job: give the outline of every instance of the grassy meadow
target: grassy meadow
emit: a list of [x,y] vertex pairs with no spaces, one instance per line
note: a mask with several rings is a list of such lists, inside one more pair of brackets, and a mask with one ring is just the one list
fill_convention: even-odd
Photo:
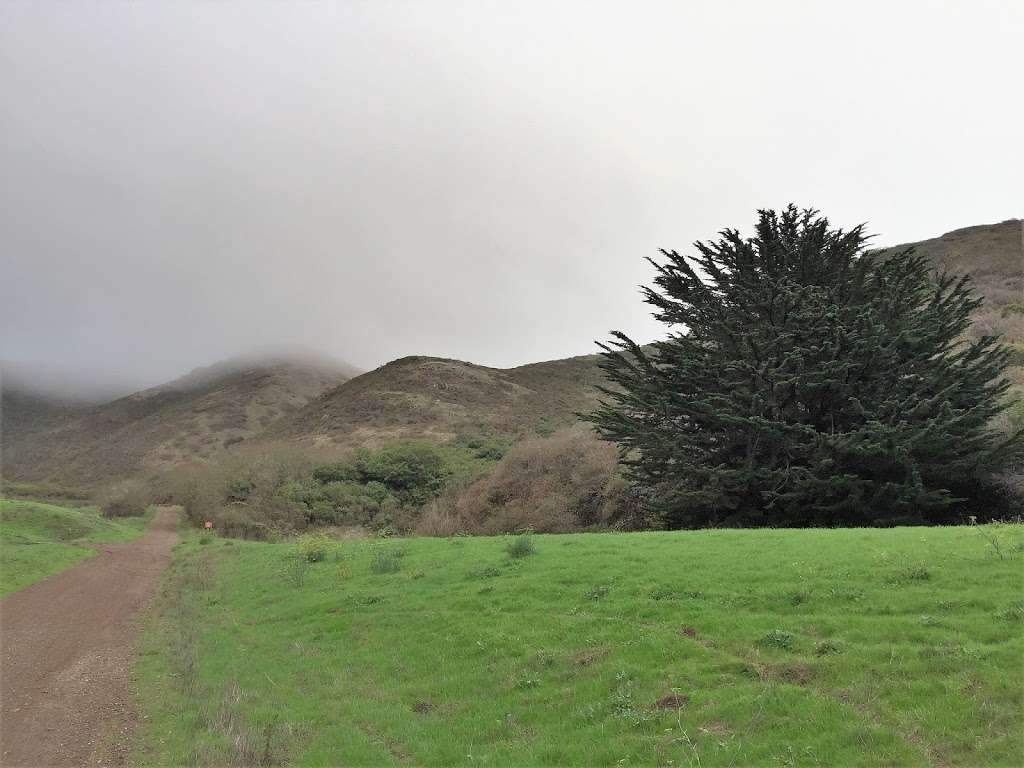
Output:
[[110,519],[103,517],[96,508],[72,508],[25,500],[0,499],[0,597],[61,571],[94,554],[93,550],[79,545],[83,543],[114,542],[128,541],[141,535],[150,516]]
[[135,683],[142,711],[135,762],[146,765],[657,765],[664,766],[823,765],[1024,765],[1024,528],[1009,526],[832,530],[764,530],[435,539],[367,539],[342,542],[258,543],[192,535],[179,544],[142,637]]

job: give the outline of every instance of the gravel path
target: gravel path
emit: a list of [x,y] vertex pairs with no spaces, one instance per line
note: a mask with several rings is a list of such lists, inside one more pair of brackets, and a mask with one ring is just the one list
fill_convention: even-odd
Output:
[[74,567],[14,593],[0,601],[0,766],[72,766],[124,764],[127,735],[134,722],[129,689],[135,633],[131,620],[151,596],[176,540],[177,508],[160,508],[145,534],[133,543],[96,545],[98,554]]

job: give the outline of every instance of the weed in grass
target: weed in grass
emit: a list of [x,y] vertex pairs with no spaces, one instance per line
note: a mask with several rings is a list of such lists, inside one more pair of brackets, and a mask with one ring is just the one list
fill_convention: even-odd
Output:
[[520,559],[531,555],[535,553],[535,547],[532,538],[528,535],[521,535],[516,537],[508,543],[505,549],[508,556],[514,559]]
[[830,640],[819,641],[815,646],[814,651],[815,655],[820,656],[835,655],[843,652],[843,647],[838,641]]
[[895,586],[899,586],[915,582],[921,582],[930,580],[932,575],[929,569],[922,565],[905,565],[897,571],[889,575],[886,580],[888,584]]
[[787,599],[790,604],[794,606],[798,606],[808,602],[811,598],[812,594],[810,590],[804,589],[790,591],[787,595]]
[[204,535],[199,537],[198,543],[201,545],[209,545],[212,541],[212,536]]
[[649,593],[650,599],[657,601],[668,600],[673,600],[677,598],[677,593],[674,588],[667,586],[658,586]]
[[497,577],[501,575],[501,571],[499,568],[492,566],[487,567],[470,572],[470,576],[475,579],[488,579]]
[[634,681],[624,672],[618,672],[615,678],[618,684],[609,699],[610,711],[612,716],[623,720],[634,727],[639,727],[653,719],[656,715],[635,701],[634,692]]
[[930,627],[934,627],[941,626],[941,621],[935,617],[930,615],[922,615],[920,618],[920,622],[923,626]]
[[586,598],[593,601],[598,601],[603,599],[610,593],[610,587],[604,585],[600,585],[592,588],[585,593]]
[[337,541],[324,534],[313,534],[304,534],[298,537],[292,546],[292,552],[296,558],[305,560],[310,563],[323,562],[331,552],[338,549]]
[[794,640],[794,634],[779,629],[775,629],[760,637],[759,644],[766,647],[775,647],[783,649],[788,649],[792,647]]
[[1001,621],[1014,622],[1020,622],[1024,621],[1024,601],[1019,601],[1008,606],[996,612],[996,618]]
[[980,525],[972,522],[971,529],[975,536],[982,540],[989,555],[1000,560],[1005,560],[1012,556],[1021,552],[1024,547],[1024,541],[1020,540],[1019,535],[1024,531],[1024,527],[1018,524],[998,522]]
[[384,602],[384,598],[380,595],[364,595],[356,598],[356,603],[361,606],[367,606],[376,605]]
[[855,588],[839,586],[830,588],[828,592],[829,598],[836,601],[854,602],[858,602],[866,596],[865,590]]
[[293,587],[298,588],[303,587],[308,572],[312,564],[310,561],[302,557],[290,556],[286,560],[281,570],[282,578]]
[[375,574],[389,574],[398,572],[401,568],[400,555],[397,557],[393,551],[379,550],[374,553],[371,561],[370,568],[371,572]]
[[948,658],[960,661],[979,661],[982,657],[981,650],[958,643],[947,642],[941,645],[923,648],[919,652],[920,658]]
[[556,658],[552,653],[546,650],[540,650],[533,656],[532,663],[536,666],[542,668],[551,668],[556,662]]

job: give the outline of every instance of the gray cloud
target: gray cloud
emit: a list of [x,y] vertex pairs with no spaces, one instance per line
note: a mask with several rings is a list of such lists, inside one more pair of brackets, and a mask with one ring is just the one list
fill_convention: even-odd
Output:
[[142,385],[256,346],[302,343],[368,368],[403,354],[436,354],[503,366],[588,352],[613,327],[647,340],[659,334],[636,290],[651,274],[642,257],[751,222],[756,207],[812,203],[846,226],[866,220],[887,244],[1022,215],[1018,39],[1024,8],[1020,3],[557,3],[154,3],[4,3],[0,17],[0,358],[48,360],[116,372]]

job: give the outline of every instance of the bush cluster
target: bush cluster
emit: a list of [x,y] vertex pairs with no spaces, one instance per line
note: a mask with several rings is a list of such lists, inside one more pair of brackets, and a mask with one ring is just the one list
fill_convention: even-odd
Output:
[[489,535],[530,530],[543,533],[606,529],[611,528],[629,530],[650,527],[652,521],[645,516],[640,499],[621,474],[615,447],[599,440],[588,426],[580,424],[557,432],[550,437],[525,440],[511,447],[490,473],[468,484],[454,484],[439,498],[425,507],[416,522],[415,531],[421,535],[446,536],[464,533]]
[[311,526],[359,526],[378,531],[401,531],[410,530],[421,507],[438,496],[452,479],[470,479],[480,474],[504,449],[499,440],[468,437],[448,446],[423,440],[400,440],[376,450],[361,449],[329,460],[294,449],[281,449],[257,455],[237,454],[218,464],[179,468],[171,480],[170,498],[184,506],[191,520],[198,525],[209,519],[223,535],[264,540],[280,533],[299,531]]
[[112,518],[136,516],[140,516],[144,514],[150,503],[151,497],[149,489],[143,481],[136,479],[128,479],[115,484],[107,488],[99,494],[98,501],[101,510],[106,517]]

